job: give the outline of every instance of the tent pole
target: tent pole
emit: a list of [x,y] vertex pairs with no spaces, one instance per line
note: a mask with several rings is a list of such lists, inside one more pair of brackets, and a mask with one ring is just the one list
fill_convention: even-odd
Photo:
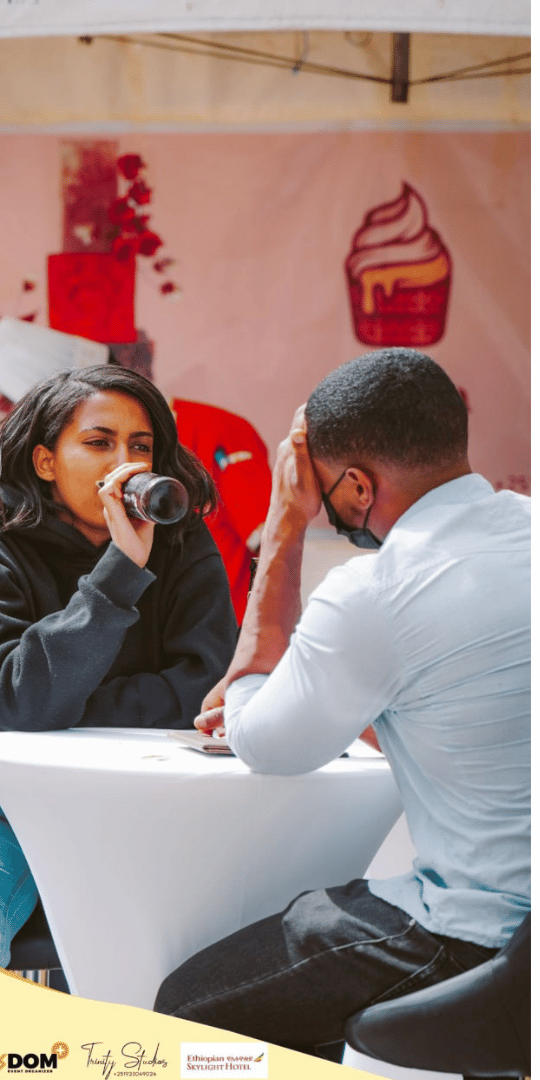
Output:
[[409,69],[410,33],[395,33],[392,35],[393,41],[393,55],[392,78],[391,101],[404,103],[408,101],[409,82]]

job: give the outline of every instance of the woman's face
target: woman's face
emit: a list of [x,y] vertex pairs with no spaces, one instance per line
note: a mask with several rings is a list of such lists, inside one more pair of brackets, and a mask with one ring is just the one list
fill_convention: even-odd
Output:
[[65,509],[60,515],[98,546],[109,538],[109,532],[103,516],[103,507],[98,495],[97,482],[104,479],[115,467],[126,462],[147,462],[151,467],[153,454],[153,430],[147,411],[137,399],[117,391],[98,391],[79,405],[59,436],[52,451],[41,445],[35,447],[33,454],[34,469],[41,479],[50,482],[52,498]]

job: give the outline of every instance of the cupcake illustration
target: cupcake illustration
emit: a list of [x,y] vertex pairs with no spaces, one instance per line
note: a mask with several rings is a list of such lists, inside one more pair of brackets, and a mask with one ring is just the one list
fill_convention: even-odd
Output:
[[354,235],[351,250],[345,264],[355,334],[359,341],[368,345],[425,346],[440,341],[445,329],[451,278],[451,261],[449,253],[438,233],[428,223],[427,207],[421,196],[407,183],[403,183],[401,194],[396,200],[378,206],[367,212],[361,227]]

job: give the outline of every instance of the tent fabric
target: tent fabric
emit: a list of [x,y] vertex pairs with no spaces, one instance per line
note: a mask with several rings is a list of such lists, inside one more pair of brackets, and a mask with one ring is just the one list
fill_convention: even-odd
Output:
[[[151,130],[211,129],[225,131],[251,130],[392,129],[528,129],[530,122],[530,75],[518,75],[417,83],[411,86],[407,103],[392,103],[389,84],[371,80],[392,76],[392,34],[314,30],[305,35],[298,31],[250,32],[203,35],[221,44],[290,58],[290,68],[229,60],[227,52],[203,55],[190,43],[158,41],[154,35],[144,35],[145,45],[96,36],[89,45],[71,36],[0,38],[0,131],[77,131],[91,135],[119,132],[120,126]],[[508,67],[505,57],[524,55],[530,50],[530,38],[450,34],[417,34],[411,39],[411,80],[423,80],[439,74],[490,63],[497,73]],[[366,74],[368,79],[318,74],[293,67],[304,51],[313,65]],[[528,69],[528,61],[511,66]]]
[[298,29],[307,28],[379,31],[487,34],[530,36],[530,8],[527,0],[468,0],[409,0],[405,6],[402,0],[387,0],[383,6],[379,0],[238,0],[232,0],[224,7],[222,0],[196,0],[180,5],[177,0],[135,0],[94,0],[90,6],[86,0],[20,0],[0,5],[0,36],[65,35],[84,34]]

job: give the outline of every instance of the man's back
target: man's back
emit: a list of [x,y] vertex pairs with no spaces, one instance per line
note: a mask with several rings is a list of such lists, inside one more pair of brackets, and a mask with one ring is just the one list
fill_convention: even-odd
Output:
[[383,602],[391,603],[397,664],[401,670],[391,706],[375,723],[376,732],[401,789],[411,834],[419,855],[414,873],[391,883],[371,884],[372,892],[416,915],[428,929],[486,945],[503,945],[526,912],[529,892],[530,745],[530,500],[510,492],[495,494],[482,478],[472,475],[433,490],[405,513],[386,540],[375,579],[380,582]]

